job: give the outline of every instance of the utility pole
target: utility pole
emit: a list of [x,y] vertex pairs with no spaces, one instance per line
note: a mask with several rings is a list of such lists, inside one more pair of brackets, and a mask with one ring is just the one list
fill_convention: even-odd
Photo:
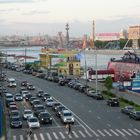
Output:
[[25,57],[24,55],[25,59],[25,63],[24,64],[26,68],[26,55],[27,51],[25,47]]

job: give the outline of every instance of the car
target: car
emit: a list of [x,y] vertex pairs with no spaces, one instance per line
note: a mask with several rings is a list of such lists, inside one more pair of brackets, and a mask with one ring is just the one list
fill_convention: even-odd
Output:
[[80,83],[76,83],[74,87],[74,89],[79,90],[79,87],[83,85]]
[[44,93],[42,98],[43,98],[44,101],[49,98],[52,98],[50,94],[46,93]]
[[28,81],[24,80],[21,82],[21,86],[27,86],[27,82]]
[[104,99],[103,95],[99,92],[95,93],[97,92],[95,92],[92,97],[96,99],[97,100],[103,100]]
[[136,120],[140,120],[140,111],[132,111],[129,115],[129,117],[135,119]]
[[38,90],[37,95],[39,97],[43,96],[44,92],[43,90]]
[[85,85],[81,85],[79,88],[80,93],[81,92],[84,92],[86,88],[86,86]]
[[27,83],[27,89],[30,90],[35,90],[35,86],[33,86],[33,85],[29,83],[28,85]]
[[39,105],[41,104],[40,100],[36,99],[38,100],[33,100],[32,107],[33,105],[33,109],[34,108]]
[[23,114],[23,119],[28,119],[29,117],[33,117],[33,112],[29,109],[24,109]]
[[18,116],[14,117],[10,117],[10,127],[13,128],[22,128],[22,121],[20,117]]
[[62,80],[59,80],[58,84],[61,86],[64,86],[65,84],[65,83],[64,79],[60,79]]
[[119,106],[119,102],[118,98],[109,98],[107,101],[107,105],[112,106]]
[[45,103],[46,101],[46,106],[48,107],[52,107],[54,102],[56,102],[51,98],[50,98],[46,99]]
[[11,110],[9,113],[10,117],[20,117],[20,112],[17,110]]
[[62,105],[58,106],[56,108],[56,114],[55,112],[56,116],[60,117],[61,111],[64,110],[68,110]]
[[38,114],[45,111],[45,109],[43,105],[36,105],[38,106],[34,107],[34,112],[37,117],[38,115]]
[[27,91],[26,87],[21,87],[19,92],[22,94],[23,91]]
[[9,108],[9,116],[11,111],[16,111],[14,110],[18,111],[18,107],[15,105],[10,105]]
[[63,124],[64,123],[70,123],[74,124],[74,117],[72,113],[68,110],[62,110],[60,114],[60,118]]
[[22,101],[23,100],[23,96],[19,93],[15,94],[15,100],[18,101]]
[[32,105],[34,100],[37,100],[38,98],[34,96],[32,96],[29,100],[30,104]]
[[16,87],[17,86],[16,82],[14,78],[8,78],[8,87]]
[[134,107],[132,106],[126,106],[123,108],[121,108],[121,112],[128,115],[132,112],[134,111]]
[[6,93],[5,95],[6,107],[8,107],[10,102],[14,102],[14,96],[10,93]]
[[96,92],[95,90],[88,90],[86,93],[87,96],[93,97]]
[[25,95],[25,99],[29,101],[29,100],[32,96],[32,95],[29,91],[29,93]]
[[52,110],[56,111],[56,107],[61,105],[62,104],[58,102],[54,102],[52,106]]
[[40,124],[38,118],[36,117],[29,117],[27,120],[28,127],[31,128],[40,128]]
[[41,112],[38,116],[39,122],[42,124],[46,123],[45,124],[47,123],[52,124],[52,119],[51,115],[47,112]]
[[23,97],[24,99],[26,95],[30,94],[30,92],[26,90],[22,91],[21,93]]

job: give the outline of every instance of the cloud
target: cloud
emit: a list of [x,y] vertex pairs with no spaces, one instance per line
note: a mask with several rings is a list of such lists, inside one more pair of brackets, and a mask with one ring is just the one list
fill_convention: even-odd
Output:
[[16,12],[21,10],[17,8],[16,9],[12,8],[10,9],[0,9],[0,14],[6,14],[10,12]]
[[47,14],[51,12],[47,11],[41,11],[34,10],[24,13],[21,14],[23,15],[30,15],[43,14]]
[[0,4],[4,3],[2,4],[9,3],[28,3],[35,2],[39,2],[48,1],[46,0],[0,0]]

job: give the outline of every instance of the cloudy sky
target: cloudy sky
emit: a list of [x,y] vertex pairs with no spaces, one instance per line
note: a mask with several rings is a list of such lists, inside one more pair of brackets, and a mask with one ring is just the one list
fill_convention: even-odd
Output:
[[92,21],[95,20],[96,29],[96,33],[105,32],[119,32],[123,28],[127,29],[131,25],[140,25],[140,0],[0,0],[0,35],[11,34],[20,34],[22,35],[27,34],[31,35],[38,34],[45,34],[56,35],[61,30],[65,35],[65,24],[68,23],[70,24],[70,36],[83,36],[83,34],[88,34],[89,36],[92,32]]

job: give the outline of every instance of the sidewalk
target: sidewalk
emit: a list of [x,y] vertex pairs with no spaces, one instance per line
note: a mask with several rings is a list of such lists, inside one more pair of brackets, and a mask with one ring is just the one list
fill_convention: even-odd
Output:
[[[130,91],[127,90],[124,92],[119,91],[116,87],[115,89],[113,89],[110,91],[118,96],[116,97],[121,97],[126,99],[130,101],[134,101],[133,102],[140,105],[140,93],[137,93]],[[104,83],[98,82],[98,86],[97,89],[103,91],[101,90],[106,90],[105,85],[104,87]],[[96,88],[95,85],[96,87],[95,81],[91,81],[93,82],[87,82],[87,84],[89,87]],[[84,84],[86,84],[86,80],[82,79],[79,80],[79,81]]]

